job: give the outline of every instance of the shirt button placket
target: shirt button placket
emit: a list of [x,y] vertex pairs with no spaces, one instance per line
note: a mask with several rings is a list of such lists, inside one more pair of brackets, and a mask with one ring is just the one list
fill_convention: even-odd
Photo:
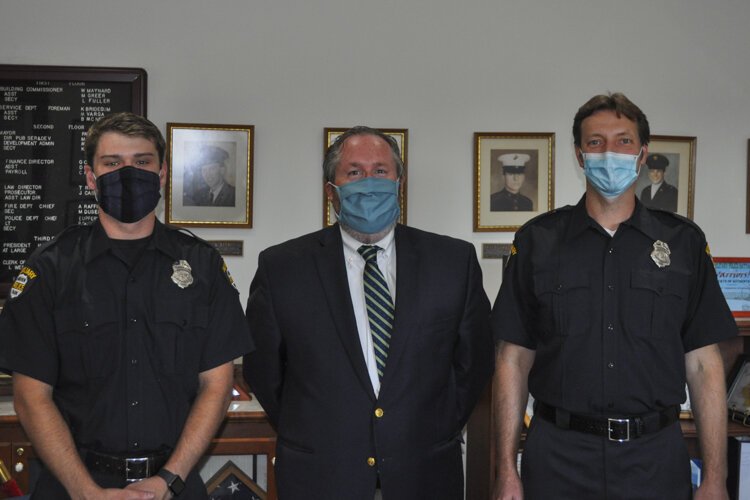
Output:
[[139,430],[143,424],[141,402],[141,396],[139,392],[141,373],[142,368],[138,361],[139,357],[137,348],[141,334],[140,330],[145,326],[140,322],[136,305],[139,295],[138,282],[134,276],[130,276],[127,281],[125,304],[127,315],[126,329],[125,333],[126,353],[129,369],[127,374],[128,420],[128,439],[132,447],[137,449],[140,445],[141,437]]
[[611,397],[615,394],[617,377],[615,372],[617,359],[616,355],[618,339],[615,335],[616,331],[618,303],[617,284],[617,256],[616,249],[612,244],[611,238],[604,254],[604,271],[602,276],[604,288],[604,295],[602,305],[603,335],[602,333],[603,357],[602,362],[604,366],[603,373],[603,392]]

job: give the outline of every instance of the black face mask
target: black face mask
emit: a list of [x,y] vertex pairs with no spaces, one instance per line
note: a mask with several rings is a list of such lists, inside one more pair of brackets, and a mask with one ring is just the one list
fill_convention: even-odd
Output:
[[97,202],[104,212],[121,222],[126,223],[138,222],[155,209],[160,198],[160,183],[159,174],[131,166],[126,166],[116,170],[102,175],[96,178],[97,194]]

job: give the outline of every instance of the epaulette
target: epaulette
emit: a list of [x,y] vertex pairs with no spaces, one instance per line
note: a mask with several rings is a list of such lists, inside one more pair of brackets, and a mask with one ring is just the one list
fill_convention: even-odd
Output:
[[706,239],[705,234],[701,228],[692,220],[684,216],[677,213],[671,211],[658,208],[644,207],[648,210],[659,214],[659,216],[666,216],[675,219],[680,222],[684,223],[690,226],[698,232],[701,237],[705,240]]
[[85,225],[76,224],[65,227],[61,232],[56,235],[50,240],[43,243],[38,246],[32,253],[38,253],[43,252],[53,247],[58,244],[70,233],[74,232],[73,231],[92,227],[89,225]]
[[520,227],[516,233],[519,233],[523,231],[528,227],[547,218],[560,213],[572,211],[575,207],[575,205],[567,205],[565,206],[551,209],[551,210],[540,214],[536,216],[529,220]]
[[200,237],[191,231],[183,227],[179,227],[166,224],[163,224],[164,228],[168,230],[180,233],[185,236],[188,236],[194,239],[203,244],[215,249],[213,245],[206,240]]

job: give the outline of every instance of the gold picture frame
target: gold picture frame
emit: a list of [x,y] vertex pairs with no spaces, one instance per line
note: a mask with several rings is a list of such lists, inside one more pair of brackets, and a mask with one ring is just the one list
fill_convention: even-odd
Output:
[[174,123],[167,123],[168,175],[165,192],[165,218],[167,223],[180,226],[252,228],[252,217],[254,125],[233,125]]
[[[696,146],[697,138],[693,136],[683,136],[651,135],[651,140],[648,146],[648,156],[646,162],[641,168],[636,184],[636,195],[646,206],[668,210],[686,217],[692,219],[694,212],[694,189]],[[663,183],[677,189],[676,206],[659,204],[654,205],[647,199],[651,196],[649,190],[652,181],[649,177],[650,170],[647,165],[655,155],[661,155],[666,158],[668,163],[663,175]]]
[[[474,177],[473,228],[475,232],[492,232],[515,231],[532,218],[554,208],[554,166],[555,134],[546,132],[474,132]],[[523,175],[522,179],[518,180],[518,175]]]
[[[408,129],[403,128],[381,128],[376,129],[390,136],[395,139],[399,147],[401,158],[404,168],[403,175],[399,185],[400,193],[400,216],[398,222],[402,224],[406,224],[407,218],[407,197],[408,167],[407,163],[408,155]],[[323,189],[323,227],[328,227],[336,223],[336,218],[333,207],[326,195],[324,182]],[[350,129],[345,127],[326,127],[324,130],[324,138],[323,156],[338,136]]]

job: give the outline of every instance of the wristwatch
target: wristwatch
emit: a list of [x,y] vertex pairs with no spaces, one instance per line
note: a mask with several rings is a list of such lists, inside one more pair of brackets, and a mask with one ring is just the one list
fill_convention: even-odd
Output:
[[163,468],[157,472],[157,475],[163,479],[174,496],[178,496],[183,491],[185,487],[185,483],[179,475],[175,474],[170,471]]

